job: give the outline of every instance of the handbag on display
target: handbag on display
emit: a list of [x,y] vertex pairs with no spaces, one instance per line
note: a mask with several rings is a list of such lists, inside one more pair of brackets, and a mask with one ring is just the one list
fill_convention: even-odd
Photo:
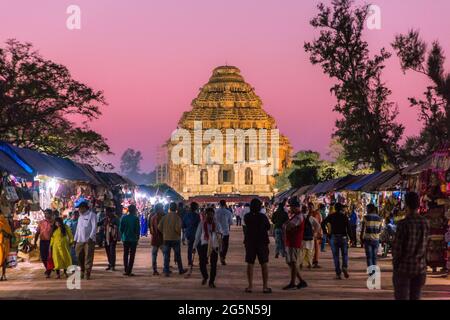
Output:
[[25,187],[23,187],[21,188],[22,194],[22,199],[25,200],[33,200],[32,194],[31,190]]
[[31,203],[30,206],[30,211],[32,212],[36,212],[41,210],[40,205],[39,203]]
[[7,267],[9,268],[13,268],[17,267],[17,252],[10,252],[7,257],[6,262]]
[[4,187],[5,191],[6,199],[11,202],[15,202],[20,199],[19,198],[17,193],[15,187],[11,186],[6,186]]
[[9,217],[11,214],[11,207],[10,202],[6,199],[6,195],[5,193],[1,193],[0,198],[0,211],[7,217]]
[[24,193],[22,188],[16,188],[16,192],[19,200],[24,200]]
[[39,196],[39,192],[35,190],[32,193],[32,199],[33,203],[35,203],[39,204],[40,200]]

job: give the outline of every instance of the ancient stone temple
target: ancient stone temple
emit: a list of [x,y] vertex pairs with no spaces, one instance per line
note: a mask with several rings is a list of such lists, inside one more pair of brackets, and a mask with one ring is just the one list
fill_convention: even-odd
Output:
[[[182,132],[177,136],[172,138],[167,144],[169,158],[168,169],[168,184],[187,199],[194,196],[231,195],[254,195],[271,197],[273,194],[274,176],[290,164],[291,147],[287,138],[279,133],[274,119],[263,110],[261,101],[250,84],[246,83],[238,68],[231,66],[221,66],[214,69],[209,82],[202,87],[197,97],[192,102],[192,109],[184,113],[179,122],[177,132]],[[180,150],[181,141],[186,144],[184,149]]]

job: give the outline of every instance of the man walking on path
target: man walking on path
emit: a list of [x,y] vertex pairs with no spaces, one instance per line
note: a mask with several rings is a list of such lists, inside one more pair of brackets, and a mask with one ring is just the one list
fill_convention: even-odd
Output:
[[105,211],[107,215],[103,221],[104,228],[105,250],[107,255],[108,263],[108,267],[105,269],[115,271],[116,261],[116,246],[119,239],[119,220],[115,214],[115,208],[111,207],[107,207]]
[[[336,280],[341,280],[341,273],[344,273],[345,278],[349,278],[348,269],[348,242],[351,231],[349,220],[343,211],[344,207],[341,203],[336,203],[334,207],[335,209],[335,213],[331,214],[325,219],[322,222],[322,226],[323,232],[327,232],[326,228],[327,224],[331,224],[331,232],[330,243],[332,251],[335,268],[336,276]],[[342,255],[342,269],[340,262],[340,255]]]
[[78,207],[80,214],[78,221],[76,233],[74,238],[75,244],[75,251],[77,256],[78,264],[81,269],[81,278],[86,277],[86,280],[90,280],[91,276],[91,272],[93,265],[95,248],[97,225],[97,215],[91,210],[90,210],[87,202],[84,201],[78,204]]
[[[183,202],[179,202],[178,205],[178,214],[183,222],[184,216],[186,213],[185,207]],[[182,244],[185,245],[186,245],[186,231],[183,226],[182,228],[181,235]]]
[[182,223],[182,227],[185,231],[185,235],[187,242],[188,248],[187,252],[188,260],[188,265],[191,266],[193,265],[193,261],[192,257],[197,228],[200,222],[200,216],[198,212],[199,206],[197,202],[192,202],[190,206],[190,211],[184,214]]
[[369,267],[377,265],[377,255],[382,224],[382,219],[378,214],[376,208],[374,204],[371,203],[367,205],[367,214],[363,218],[361,232],[361,243],[364,244],[367,262],[367,266]]
[[[320,224],[327,216],[326,211],[326,207],[324,203],[320,203],[319,206],[319,212],[321,216],[321,220]],[[322,236],[320,250],[321,252],[325,252],[326,250],[325,251],[327,240],[327,234],[324,232],[322,232]]]
[[280,253],[283,258],[286,257],[286,253],[285,248],[283,236],[283,230],[282,228],[285,222],[289,219],[288,214],[284,209],[285,201],[279,203],[277,210],[273,214],[271,219],[274,226],[274,231],[275,241],[276,245],[275,258],[279,258]]
[[175,258],[180,274],[183,274],[187,272],[183,267],[181,256],[181,249],[180,245],[181,241],[181,234],[182,222],[180,217],[177,211],[177,205],[175,202],[171,202],[169,207],[169,211],[167,215],[163,216],[158,226],[158,230],[162,232],[164,241],[164,269],[163,271],[166,277],[170,277],[169,263],[170,265],[170,252],[172,248],[174,250]]
[[157,268],[157,260],[158,250],[163,251],[163,234],[158,230],[158,226],[161,220],[165,213],[164,208],[162,204],[158,203],[155,207],[155,214],[151,217],[150,224],[151,243],[152,247],[152,262],[153,274],[154,276],[159,275]]
[[139,218],[137,215],[137,209],[135,205],[130,205],[128,208],[128,214],[122,217],[120,221],[120,228],[119,228],[124,249],[123,257],[124,267],[124,276],[135,276],[132,272],[133,267],[135,258],[136,251],[140,234],[140,229]]
[[355,205],[352,205],[351,213],[349,219],[350,219],[351,233],[351,246],[355,248],[357,247],[357,233],[358,217]]
[[[290,269],[290,283],[282,289],[284,290],[299,289],[307,287],[307,283],[301,278],[299,265],[301,261],[301,252],[304,229],[304,218],[300,211],[300,204],[296,196],[289,200],[289,220],[283,225],[286,251],[286,261]],[[296,286],[296,279],[297,277],[299,282]]]
[[35,236],[34,243],[35,247],[37,244],[37,240],[40,239],[39,246],[40,252],[40,256],[41,260],[44,265],[45,269],[45,274],[47,278],[51,276],[50,275],[52,270],[49,270],[47,264],[49,256],[50,248],[50,242],[52,234],[53,227],[54,221],[54,217],[53,213],[50,209],[46,209],[44,213],[45,219],[39,222],[38,225]]
[[250,213],[246,215],[245,219],[244,234],[244,242],[246,251],[246,255],[248,286],[245,291],[251,294],[253,286],[253,273],[255,261],[257,257],[261,266],[263,282],[263,293],[270,293],[273,291],[268,286],[268,266],[267,266],[269,259],[269,239],[268,232],[270,229],[270,224],[267,215],[261,214],[262,202],[258,199],[252,199],[250,206]]
[[398,223],[392,251],[393,259],[393,280],[395,300],[420,300],[422,288],[425,285],[427,264],[426,263],[426,256],[430,230],[430,225],[427,219],[419,215],[418,211],[419,205],[419,196],[413,192],[405,194],[406,217]]
[[308,203],[308,211],[311,212],[311,216],[315,219],[319,226],[318,230],[315,232],[314,237],[314,249],[313,264],[313,268],[320,268],[319,263],[319,256],[321,248],[320,247],[320,241],[321,243],[323,237],[323,233],[321,227],[322,219],[323,221],[322,216],[320,212],[314,208],[314,204],[311,202]]
[[227,208],[225,200],[220,200],[220,208],[216,210],[215,215],[215,220],[218,226],[218,230],[221,235],[222,239],[222,246],[220,254],[221,265],[226,265],[226,256],[228,251],[229,243],[229,235],[230,227],[232,224],[232,214]]
[[302,213],[305,219],[302,245],[300,265],[300,268],[302,268],[304,262],[310,270],[312,267],[312,263],[314,247],[314,242],[317,236],[320,232],[321,226],[313,216],[312,210],[308,210],[307,206],[302,206]]
[[242,226],[242,215],[243,207],[239,204],[240,205],[236,205],[234,209],[234,213],[236,218],[236,225],[238,226]]

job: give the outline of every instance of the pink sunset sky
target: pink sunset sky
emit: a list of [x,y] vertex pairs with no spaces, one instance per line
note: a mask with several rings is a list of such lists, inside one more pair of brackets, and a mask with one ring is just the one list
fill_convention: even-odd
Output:
[[[8,1],[1,0],[0,21],[0,43],[12,38],[33,43],[43,56],[67,66],[76,79],[104,92],[109,105],[103,109],[103,116],[91,126],[106,136],[115,156],[108,158],[118,169],[120,156],[127,147],[141,150],[145,159],[141,167],[146,172],[154,167],[156,147],[170,137],[183,111],[188,110],[200,87],[208,81],[213,68],[226,63],[240,68],[245,79],[256,88],[256,92],[263,100],[265,110],[275,118],[282,133],[288,136],[295,150],[306,149],[316,150],[326,155],[336,115],[331,111],[336,99],[328,92],[332,82],[324,76],[320,67],[311,65],[303,47],[304,42],[312,40],[316,34],[308,22],[316,13],[317,0],[151,0],[147,1],[71,0]],[[449,26],[450,1],[446,0],[376,0],[371,3],[381,6],[382,30],[367,30],[365,36],[374,50],[384,46],[392,52],[390,45],[396,33],[405,33],[411,28],[418,28],[426,42],[439,39],[445,51],[450,55]],[[407,97],[420,96],[428,83],[425,77],[411,73],[403,74],[395,55],[389,60],[384,79],[393,91],[392,100],[398,103],[400,110],[400,121],[405,124],[407,135],[416,134],[420,128],[416,110],[410,108]],[[81,8],[81,30],[66,29],[67,7],[74,4]]]

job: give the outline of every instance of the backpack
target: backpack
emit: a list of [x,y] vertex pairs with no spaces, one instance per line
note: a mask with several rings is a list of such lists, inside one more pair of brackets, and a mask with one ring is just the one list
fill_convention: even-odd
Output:
[[310,217],[308,215],[305,220],[304,230],[303,239],[303,240],[308,241],[313,240],[314,238],[313,229],[312,225],[310,221]]

